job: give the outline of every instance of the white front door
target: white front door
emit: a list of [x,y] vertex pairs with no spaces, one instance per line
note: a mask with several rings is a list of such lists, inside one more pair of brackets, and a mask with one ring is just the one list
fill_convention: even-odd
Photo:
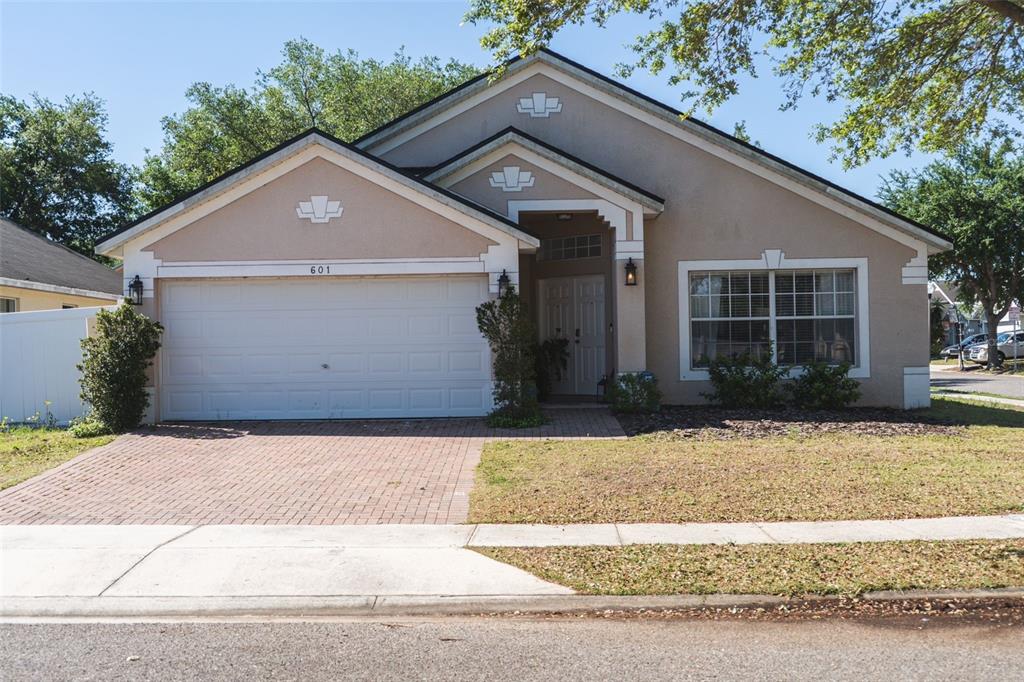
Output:
[[540,281],[541,308],[541,335],[544,340],[551,338],[564,338],[569,340],[569,352],[568,371],[564,372],[561,379],[552,382],[552,394],[572,394],[597,395],[597,384],[605,374],[605,326],[604,275],[544,279]]
[[162,420],[290,419],[469,416],[485,414],[491,404],[489,350],[476,325],[475,307],[489,296],[486,276],[460,276],[202,280],[161,282],[161,321],[165,327],[160,358],[160,412]]

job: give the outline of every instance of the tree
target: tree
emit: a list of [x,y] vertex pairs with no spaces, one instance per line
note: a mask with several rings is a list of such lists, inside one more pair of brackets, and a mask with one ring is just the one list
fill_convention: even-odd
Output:
[[562,27],[589,21],[602,26],[615,14],[640,14],[657,23],[633,42],[634,62],[619,66],[623,76],[643,67],[658,75],[671,64],[670,84],[690,83],[696,89],[682,94],[692,102],[689,114],[701,107],[710,112],[738,92],[742,75],[757,76],[757,66],[768,60],[784,82],[784,108],[793,108],[805,94],[849,102],[839,120],[817,127],[818,141],[833,140],[835,152],[849,166],[918,146],[927,151],[955,149],[1001,118],[1018,122],[1024,112],[1024,6],[1020,0],[834,0],[823,2],[796,0],[471,0],[467,21],[495,23],[481,41],[500,60],[546,46]]
[[476,67],[452,60],[443,63],[434,56],[414,61],[400,51],[388,62],[361,58],[353,51],[328,53],[305,39],[285,43],[282,63],[266,72],[258,72],[255,84],[248,89],[230,85],[219,87],[206,83],[194,83],[185,93],[191,105],[184,113],[163,118],[164,145],[160,153],[147,156],[141,175],[140,198],[149,209],[159,207],[313,126],[345,140],[354,139],[478,74]]
[[111,144],[105,138],[107,118],[102,101],[89,93],[80,97],[68,97],[59,105],[36,95],[28,102],[0,94],[0,211],[6,217],[53,240],[91,256],[97,239],[123,223],[133,212],[132,169],[113,160]]
[[[954,282],[959,288],[959,297],[968,303],[978,302],[985,316],[990,332],[996,332],[1000,318],[1006,315],[1012,302],[1024,300],[1024,157],[1006,140],[995,139],[986,143],[963,147],[949,159],[934,162],[917,172],[894,172],[887,178],[880,193],[881,200],[891,208],[945,233],[953,240],[954,249],[929,257],[930,277]],[[989,367],[998,364],[994,333],[989,333]]]

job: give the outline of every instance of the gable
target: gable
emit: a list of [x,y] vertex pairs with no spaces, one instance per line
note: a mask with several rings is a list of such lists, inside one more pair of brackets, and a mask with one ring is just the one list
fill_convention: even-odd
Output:
[[[274,259],[324,259],[477,257],[496,242],[344,168],[324,158],[315,157],[271,181],[156,241],[143,249],[163,261],[254,261]],[[296,208],[299,201],[310,201],[311,196],[326,196],[341,203],[341,215],[324,223],[314,223],[297,215]]]
[[515,154],[509,153],[475,170],[467,176],[447,186],[454,191],[499,212],[508,215],[508,201],[571,199],[597,199],[597,195],[587,191],[554,173],[548,171]]
[[[449,153],[471,143],[465,136],[491,134],[505,125],[515,125],[544,140],[624,177],[630,177],[659,194],[672,198],[672,179],[653,173],[628,175],[626,166],[643,171],[649,152],[669,149],[704,153],[766,180],[781,188],[850,218],[917,249],[920,262],[928,253],[952,247],[945,237],[812,174],[697,121],[680,117],[680,113],[551,52],[543,51],[528,58],[513,61],[502,79],[488,86],[475,82],[367,136],[359,143],[368,150],[401,165],[426,165],[437,162],[437,148]],[[515,105],[538,93],[560,100],[547,116],[534,116]],[[919,270],[924,266],[919,262],[913,265]]]
[[[392,165],[316,129],[311,129],[199,188],[182,198],[143,216],[106,237],[97,244],[96,251],[104,255],[125,258],[155,242],[254,191],[315,158],[321,158],[426,210],[491,239],[529,250],[539,242],[509,219]],[[304,198],[295,198],[294,206],[316,195],[311,192]]]

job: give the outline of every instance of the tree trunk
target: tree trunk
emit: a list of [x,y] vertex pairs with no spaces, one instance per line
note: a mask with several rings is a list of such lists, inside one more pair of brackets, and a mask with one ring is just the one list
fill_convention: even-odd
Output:
[[996,339],[998,335],[998,325],[1000,320],[1000,316],[990,311],[986,311],[986,317],[988,329],[987,345],[988,349],[987,362],[989,369],[999,367],[998,346]]

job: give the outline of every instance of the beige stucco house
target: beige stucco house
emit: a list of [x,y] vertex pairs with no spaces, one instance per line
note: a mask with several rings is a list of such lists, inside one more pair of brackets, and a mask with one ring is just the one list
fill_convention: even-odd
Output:
[[167,327],[153,382],[156,416],[162,420],[480,415],[490,409],[490,355],[475,326],[474,306],[497,294],[503,274],[526,296],[543,337],[567,337],[573,354],[569,373],[555,388],[561,394],[593,396],[603,376],[645,370],[655,373],[668,403],[697,403],[708,389],[706,360],[718,354],[772,348],[779,361],[795,368],[810,360],[851,361],[866,404],[916,407],[928,404],[927,255],[951,247],[943,236],[671,109],[549,51],[511,62],[499,80],[475,79],[348,145],[314,129],[280,146],[174,204],[150,214],[101,242],[99,252],[124,259],[125,286],[138,275],[143,284],[144,310]]
[[121,299],[122,275],[108,267],[8,220],[0,218],[0,313],[8,313],[111,305]]

